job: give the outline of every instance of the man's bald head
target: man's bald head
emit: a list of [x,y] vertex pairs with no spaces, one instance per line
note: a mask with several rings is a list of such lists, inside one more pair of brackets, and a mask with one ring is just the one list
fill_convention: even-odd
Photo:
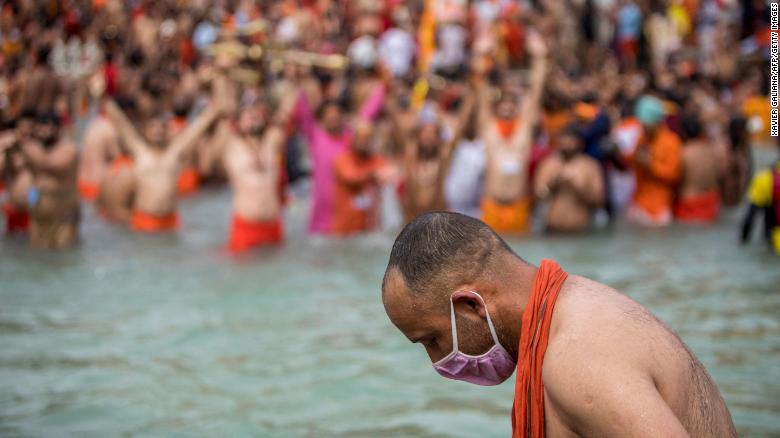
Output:
[[[513,307],[506,302],[522,283],[517,280],[518,267],[525,264],[492,229],[479,220],[456,213],[435,212],[418,216],[402,230],[394,243],[383,282],[383,302],[388,316],[393,323],[407,338],[424,346],[432,362],[437,361],[452,351],[450,301],[457,316],[460,333],[459,350],[469,354],[482,354],[492,346],[493,341],[485,321],[488,305],[500,339],[506,340],[504,332],[505,308]],[[483,299],[477,300],[473,292],[478,292]]]
[[419,296],[445,293],[460,282],[468,283],[472,282],[494,267],[499,259],[509,256],[517,260],[521,260],[494,231],[480,220],[457,213],[445,212],[434,212],[421,215],[405,226],[396,239],[392,248],[388,265],[383,282],[383,294],[385,291],[389,276],[394,272],[399,274],[411,294]]

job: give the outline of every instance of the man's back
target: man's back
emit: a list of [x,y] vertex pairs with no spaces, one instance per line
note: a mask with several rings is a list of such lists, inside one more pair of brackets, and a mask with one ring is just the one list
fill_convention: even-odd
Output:
[[[620,293],[606,286],[578,276],[569,276],[556,303],[543,370],[545,392],[546,429],[550,436],[582,435],[607,436],[683,436],[686,431],[691,436],[737,436],[728,410],[717,388],[704,368],[674,333],[642,306]],[[663,412],[670,409],[681,425],[658,424]],[[635,411],[638,415],[626,416],[626,411]],[[641,399],[642,403],[631,402]]]
[[718,172],[719,164],[713,148],[703,140],[694,140],[684,146],[683,151],[683,168],[680,192],[680,196],[694,195],[718,189]]

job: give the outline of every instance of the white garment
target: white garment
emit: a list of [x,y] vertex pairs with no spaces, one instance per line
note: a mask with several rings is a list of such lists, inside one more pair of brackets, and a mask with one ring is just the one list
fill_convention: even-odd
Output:
[[450,207],[453,211],[475,217],[480,217],[480,205],[482,194],[483,177],[486,165],[486,154],[484,145],[481,140],[470,140],[462,139],[453,152],[450,170],[444,186],[445,196]]

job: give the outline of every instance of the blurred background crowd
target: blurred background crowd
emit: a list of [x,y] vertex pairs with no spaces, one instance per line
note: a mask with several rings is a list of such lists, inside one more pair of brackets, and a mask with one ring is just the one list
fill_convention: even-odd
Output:
[[532,231],[582,233],[624,219],[654,228],[676,221],[708,223],[716,220],[722,208],[740,206],[747,192],[751,206],[742,227],[747,240],[754,217],[765,215],[766,236],[780,249],[780,235],[773,227],[778,195],[777,170],[754,169],[750,147],[771,147],[768,92],[769,5],[761,0],[591,0],[523,1],[501,0],[352,0],[218,1],[18,0],[3,2],[0,14],[0,146],[7,231],[28,233],[32,246],[67,248],[79,239],[80,202],[96,202],[95,213],[141,232],[169,231],[181,227],[175,202],[208,186],[230,186],[233,208],[228,248],[237,252],[284,239],[282,212],[289,199],[309,199],[311,234],[348,235],[403,223],[425,211],[450,209],[479,217],[504,235],[521,235]]

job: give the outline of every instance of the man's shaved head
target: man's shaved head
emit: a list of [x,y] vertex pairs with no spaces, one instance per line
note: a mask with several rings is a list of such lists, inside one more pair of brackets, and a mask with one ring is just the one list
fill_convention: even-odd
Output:
[[405,226],[396,239],[392,248],[388,265],[383,282],[383,290],[391,272],[398,271],[409,291],[416,295],[426,295],[439,291],[444,292],[448,287],[460,281],[469,282],[482,275],[485,270],[490,269],[498,256],[511,255],[520,259],[499,236],[489,227],[478,219],[456,213],[446,212],[434,212],[421,215]]
[[[452,301],[460,333],[458,348],[466,354],[482,354],[494,344],[485,319],[489,307],[499,338],[507,341],[504,321],[512,318],[501,305],[520,295],[517,288],[522,286],[518,276],[525,266],[534,269],[516,255],[494,231],[481,221],[461,214],[445,212],[434,212],[421,215],[405,226],[394,243],[382,286],[383,302],[390,321],[412,342],[418,342],[424,346],[433,363],[452,352],[450,305]],[[483,298],[478,301],[473,293],[477,293]],[[514,342],[504,342],[511,349]]]

